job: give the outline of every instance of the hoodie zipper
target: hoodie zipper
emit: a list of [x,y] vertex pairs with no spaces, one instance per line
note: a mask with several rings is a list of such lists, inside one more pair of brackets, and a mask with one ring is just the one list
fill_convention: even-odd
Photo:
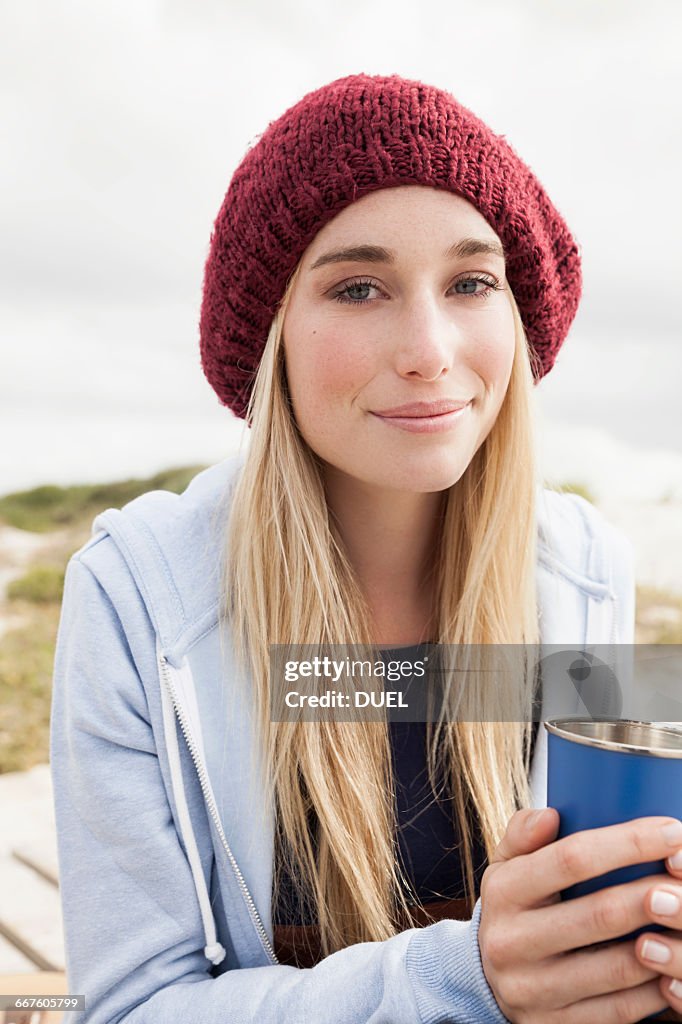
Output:
[[241,871],[227,841],[213,796],[208,784],[207,772],[199,754],[183,709],[176,692],[167,658],[160,656],[160,665],[163,678],[198,775],[202,791],[206,804],[241,890],[252,920],[266,952],[273,964],[280,964],[263,924],[252,896],[248,889]]

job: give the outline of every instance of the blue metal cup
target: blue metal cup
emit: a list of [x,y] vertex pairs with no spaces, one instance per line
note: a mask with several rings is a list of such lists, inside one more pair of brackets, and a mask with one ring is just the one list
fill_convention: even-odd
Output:
[[[560,817],[558,839],[576,832],[620,823],[640,817],[662,815],[682,819],[682,730],[656,723],[608,718],[560,718],[545,722],[548,738],[548,805],[558,810]],[[668,873],[664,861],[660,860],[619,868],[572,886],[560,893],[563,899],[573,898],[648,875]],[[661,931],[661,927],[653,924],[622,937],[623,941],[637,936],[643,931]]]

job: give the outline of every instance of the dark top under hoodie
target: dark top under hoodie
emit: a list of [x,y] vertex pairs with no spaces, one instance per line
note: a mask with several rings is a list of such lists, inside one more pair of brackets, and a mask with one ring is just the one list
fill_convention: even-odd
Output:
[[[463,899],[465,895],[463,871],[458,851],[459,835],[449,801],[435,798],[429,781],[426,754],[426,723],[390,720],[388,724],[396,789],[395,798],[398,842],[402,868],[422,904],[447,899]],[[316,923],[309,901],[298,897],[290,875],[284,870],[273,920],[274,925],[311,925]],[[481,878],[488,862],[477,820],[471,817],[469,823],[473,852],[475,895],[478,899]],[[382,659],[417,660],[424,648],[422,644],[386,649],[381,652]],[[534,749],[539,722],[533,724],[531,757]],[[400,684],[402,688],[409,677],[404,677]]]

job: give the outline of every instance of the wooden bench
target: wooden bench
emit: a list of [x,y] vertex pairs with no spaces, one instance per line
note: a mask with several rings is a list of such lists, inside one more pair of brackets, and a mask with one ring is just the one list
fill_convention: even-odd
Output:
[[[0,994],[29,995],[67,994],[61,907],[58,888],[58,868],[50,767],[43,763],[27,771],[0,775],[0,810],[2,817],[0,842]],[[63,1011],[0,1010],[0,1024],[57,1024],[62,1021]]]
[[[68,995],[66,977],[63,972],[43,971],[0,976],[0,995]],[[17,1010],[0,1010],[0,1024],[61,1024],[64,1014],[62,1010],[41,1010],[19,1009]]]

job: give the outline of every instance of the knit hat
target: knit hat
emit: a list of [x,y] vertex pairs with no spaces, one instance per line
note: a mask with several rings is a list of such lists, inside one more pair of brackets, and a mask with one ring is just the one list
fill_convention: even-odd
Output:
[[234,173],[214,224],[205,270],[200,322],[200,348],[203,371],[222,403],[243,419],[270,327],[293,270],[318,231],[342,209],[371,191],[400,185],[419,184],[449,190],[473,204],[500,237],[506,256],[506,277],[517,304],[537,365],[533,367],[535,383],[550,370],[574,318],[581,293],[581,270],[577,244],[537,178],[506,142],[445,90],[403,77],[358,74],[341,78],[307,94],[267,127],[248,151]]

